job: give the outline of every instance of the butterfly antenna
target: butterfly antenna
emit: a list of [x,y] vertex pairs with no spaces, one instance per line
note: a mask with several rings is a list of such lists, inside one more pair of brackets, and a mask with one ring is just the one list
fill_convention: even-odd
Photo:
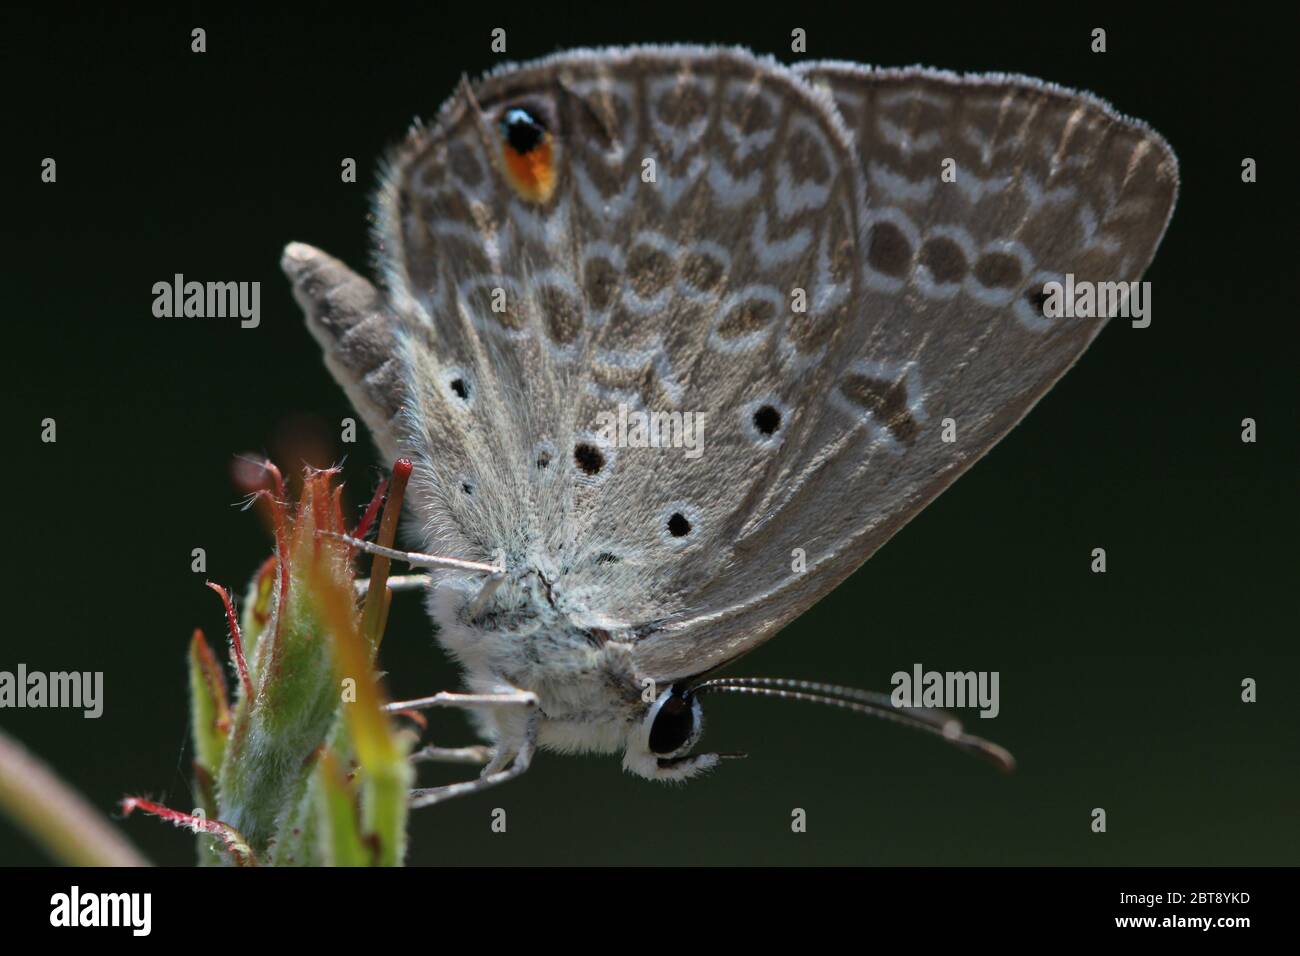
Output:
[[793,679],[736,677],[708,680],[689,688],[692,693],[730,693],[808,701],[877,717],[933,734],[960,749],[989,761],[1005,773],[1013,772],[1016,765],[1014,757],[1004,748],[992,742],[965,732],[962,723],[954,716],[944,711],[927,708],[896,707],[889,695],[840,686]]

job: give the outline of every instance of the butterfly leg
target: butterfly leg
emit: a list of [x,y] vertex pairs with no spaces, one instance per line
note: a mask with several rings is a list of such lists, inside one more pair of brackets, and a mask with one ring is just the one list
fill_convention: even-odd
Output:
[[483,708],[522,709],[525,715],[521,742],[514,747],[505,739],[494,748],[480,747],[458,748],[428,748],[413,755],[413,759],[427,759],[448,762],[486,762],[480,778],[449,785],[412,790],[409,795],[410,807],[414,809],[432,805],[454,797],[471,794],[508,781],[526,772],[535,753],[539,702],[536,694],[526,691],[495,694],[469,694],[445,692],[428,697],[390,703],[384,709],[389,712],[446,707],[469,709]]
[[414,809],[430,806],[451,798],[472,794],[506,782],[519,776],[528,770],[536,747],[536,736],[537,714],[534,710],[527,719],[523,741],[516,749],[508,748],[503,744],[498,746],[494,756],[477,779],[443,786],[410,790],[409,795],[409,808]]
[[[436,567],[485,573],[489,576],[468,609],[467,613],[471,620],[476,617],[504,580],[505,576],[504,553],[499,551],[494,564],[430,555],[417,552],[406,552],[382,546],[347,535],[334,532],[320,531],[319,534],[337,538],[353,547],[372,554],[405,561],[414,567]],[[406,575],[389,578],[389,584],[395,590],[415,590],[428,585],[429,577],[425,575]]]
[[[387,580],[388,587],[394,592],[415,591],[427,588],[431,579],[427,574],[408,574],[406,575],[390,575]],[[357,578],[353,584],[359,596],[367,593],[369,588],[369,578]]]
[[400,560],[417,567],[433,567],[486,573],[498,579],[505,573],[500,565],[400,550],[386,547],[342,533],[320,530],[318,534],[340,540],[352,547],[370,554]]
[[411,754],[410,759],[415,762],[465,763],[483,765],[491,761],[493,754],[492,748],[484,745],[478,745],[456,748],[446,748],[433,745],[428,745]]
[[529,711],[536,711],[539,701],[536,694],[526,691],[516,691],[511,693],[489,694],[471,694],[448,692],[443,692],[427,697],[388,703],[383,708],[385,712],[392,713],[408,710],[418,710],[445,707],[467,709],[482,708],[519,707]]

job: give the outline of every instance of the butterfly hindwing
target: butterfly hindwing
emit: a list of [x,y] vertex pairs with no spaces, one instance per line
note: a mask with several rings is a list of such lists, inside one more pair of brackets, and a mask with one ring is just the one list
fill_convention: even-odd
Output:
[[[1169,221],[1177,190],[1177,163],[1163,139],[1142,124],[1124,119],[1097,99],[1015,76],[961,77],[924,70],[872,71],[849,64],[814,64],[797,70],[811,84],[830,91],[855,143],[864,191],[862,289],[849,324],[834,350],[822,413],[799,436],[800,455],[789,457],[755,506],[738,542],[740,586],[719,591],[720,600],[696,619],[679,620],[641,651],[651,673],[679,675],[718,665],[757,645],[842,580],[1005,434],[1075,361],[1104,324],[1101,318],[1045,318],[1040,296],[1048,281],[1130,282],[1141,278]],[[791,569],[795,548],[806,554],[806,572]]]

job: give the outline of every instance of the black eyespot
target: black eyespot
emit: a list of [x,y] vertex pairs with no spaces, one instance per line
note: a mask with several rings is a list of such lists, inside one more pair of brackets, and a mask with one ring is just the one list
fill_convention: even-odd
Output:
[[770,405],[763,405],[753,413],[753,422],[755,427],[762,435],[769,436],[775,433],[781,425],[781,415],[779,411]]
[[670,534],[675,537],[683,537],[690,533],[692,527],[688,519],[679,512],[670,516],[667,523],[667,528]]
[[574,460],[579,469],[587,475],[596,475],[602,470],[605,464],[605,457],[598,448],[589,443],[578,443],[574,449]]
[[464,401],[467,401],[469,396],[469,387],[465,380],[461,378],[456,378],[450,383],[450,387],[455,395]]
[[548,468],[551,461],[551,457],[550,453],[546,451],[543,451],[538,454],[536,461],[536,466],[540,469],[544,469]]
[[541,143],[546,133],[546,127],[535,115],[523,108],[513,108],[506,111],[501,121],[502,134],[510,147],[519,155],[526,155]]
[[652,724],[649,736],[649,749],[656,754],[670,754],[680,749],[689,742],[696,730],[696,717],[692,698],[685,693],[673,688],[670,695],[659,708]]
[[1050,296],[1046,291],[1039,289],[1031,289],[1026,294],[1026,299],[1036,314],[1043,314],[1045,305]]
[[466,495],[472,495],[474,490],[472,484],[465,480],[462,484],[462,489]]

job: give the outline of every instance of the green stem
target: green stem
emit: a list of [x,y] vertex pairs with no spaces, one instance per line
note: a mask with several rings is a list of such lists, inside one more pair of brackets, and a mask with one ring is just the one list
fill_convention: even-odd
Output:
[[146,866],[150,865],[124,837],[111,827],[106,818],[66,783],[59,778],[49,766],[28,751],[16,740],[0,730],[0,808],[6,812],[58,861],[66,865],[85,866]]

